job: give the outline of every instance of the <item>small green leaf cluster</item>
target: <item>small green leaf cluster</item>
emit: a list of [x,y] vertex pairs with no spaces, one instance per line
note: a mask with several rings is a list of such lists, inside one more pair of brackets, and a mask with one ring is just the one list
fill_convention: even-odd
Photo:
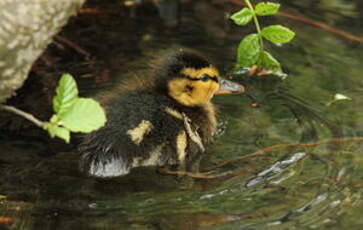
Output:
[[104,125],[106,121],[105,111],[98,102],[92,99],[78,97],[78,91],[76,83],[73,77],[69,74],[63,74],[60,80],[57,88],[55,97],[53,99],[53,109],[55,113],[47,124],[43,128],[48,131],[51,137],[59,137],[69,143],[70,139],[70,132],[78,132],[87,133],[98,129]]
[[278,75],[284,75],[282,71],[280,63],[268,52],[264,50],[263,41],[265,39],[273,43],[278,44],[290,42],[295,37],[295,33],[286,27],[279,25],[273,25],[265,27],[261,31],[257,16],[264,16],[276,14],[280,8],[280,4],[269,2],[262,2],[253,7],[249,0],[244,0],[247,6],[238,12],[232,15],[231,18],[236,24],[242,26],[247,24],[254,19],[257,32],[246,36],[239,44],[237,52],[237,61],[236,68],[238,69],[248,67],[255,65],[272,71]]

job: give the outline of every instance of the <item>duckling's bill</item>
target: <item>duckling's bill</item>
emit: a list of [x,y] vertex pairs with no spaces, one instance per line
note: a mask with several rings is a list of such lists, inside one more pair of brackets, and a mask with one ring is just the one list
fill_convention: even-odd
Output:
[[214,93],[215,95],[226,94],[234,94],[243,93],[245,90],[243,86],[239,84],[222,78],[218,78],[219,85],[219,89]]

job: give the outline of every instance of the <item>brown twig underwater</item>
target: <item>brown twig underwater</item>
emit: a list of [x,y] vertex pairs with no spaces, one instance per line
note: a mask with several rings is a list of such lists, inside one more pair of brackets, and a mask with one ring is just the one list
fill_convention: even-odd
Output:
[[89,52],[82,48],[80,46],[64,37],[63,37],[59,35],[55,35],[54,38],[56,40],[68,46],[80,54],[84,56],[85,56],[86,59],[88,59],[92,56],[91,55]]
[[357,137],[355,138],[336,138],[325,140],[318,142],[301,143],[279,144],[271,146],[268,147],[250,154],[236,158],[226,161],[221,165],[217,166],[218,168],[231,163],[248,158],[252,157],[261,156],[278,149],[284,149],[292,147],[315,147],[319,145],[333,143],[357,142],[363,142],[363,137]]
[[[301,16],[295,15],[280,11],[280,12],[275,15],[279,16],[286,17],[286,18],[306,24],[322,29],[340,36],[352,41],[363,43],[363,37],[357,36],[342,30],[335,28],[324,23],[320,22]],[[214,3],[221,4],[225,3],[229,3],[240,6],[245,6],[246,4],[245,3],[240,1],[241,0],[215,0]]]
[[363,43],[363,37],[357,36],[344,31],[333,27],[321,22],[316,21],[305,17],[299,16],[294,15],[282,12],[279,12],[277,15],[281,16],[286,17],[293,20],[307,24],[317,27],[332,33],[336,34],[345,38],[352,41]]
[[[335,138],[321,141],[317,142],[301,143],[279,144],[270,146],[266,148],[259,150],[253,153],[226,161],[219,165],[207,170],[211,170],[223,167],[223,166],[242,160],[253,157],[262,156],[275,150],[280,149],[286,149],[292,147],[315,147],[319,145],[326,144],[335,143],[358,142],[363,142],[363,137],[357,137],[353,138]],[[233,174],[233,171],[229,171],[217,174],[211,174],[206,172],[202,173],[195,173],[184,171],[174,171],[167,169],[163,168],[158,171],[166,174],[179,175],[188,176],[193,178],[204,179],[214,179],[222,177]]]
[[202,179],[214,179],[226,176],[232,173],[233,172],[229,171],[217,174],[201,173],[196,173],[184,171],[176,171],[170,170],[166,168],[162,168],[158,170],[161,173],[175,175],[184,176],[188,176],[193,178]]

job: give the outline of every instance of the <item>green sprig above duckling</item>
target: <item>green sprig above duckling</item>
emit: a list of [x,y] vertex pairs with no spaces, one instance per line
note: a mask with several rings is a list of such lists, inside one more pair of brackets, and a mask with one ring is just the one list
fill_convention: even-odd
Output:
[[295,33],[288,28],[280,25],[272,25],[261,29],[257,16],[265,16],[277,14],[281,4],[270,2],[260,2],[254,7],[249,0],[243,0],[247,6],[235,13],[230,17],[236,24],[242,26],[246,25],[253,20],[256,28],[256,33],[250,34],[240,41],[237,51],[237,57],[236,68],[237,70],[249,68],[251,67],[253,73],[257,73],[257,75],[264,75],[273,74],[284,78],[288,75],[283,72],[280,63],[272,54],[265,50],[264,45],[264,39],[276,44],[288,43],[295,37]]
[[111,92],[105,105],[107,112],[107,124],[99,130],[86,135],[79,149],[84,153],[81,162],[81,168],[89,175],[101,177],[112,177],[128,174],[133,167],[146,166],[185,165],[196,155],[204,151],[204,146],[211,141],[216,129],[216,115],[215,108],[211,101],[214,95],[219,94],[240,93],[244,91],[243,86],[221,78],[218,70],[206,58],[194,51],[181,49],[163,57],[161,63],[155,70],[154,76],[147,76],[143,79],[137,78],[127,82],[123,87]]

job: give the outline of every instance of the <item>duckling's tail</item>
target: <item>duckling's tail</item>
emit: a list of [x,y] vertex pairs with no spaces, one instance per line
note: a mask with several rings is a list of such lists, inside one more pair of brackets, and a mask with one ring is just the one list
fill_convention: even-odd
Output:
[[91,153],[84,153],[80,161],[80,170],[90,176],[101,177],[107,178],[108,177],[113,177],[122,176],[128,174],[130,171],[130,167],[126,164],[124,160],[118,157],[113,157],[106,160],[99,159],[93,156],[95,155]]

